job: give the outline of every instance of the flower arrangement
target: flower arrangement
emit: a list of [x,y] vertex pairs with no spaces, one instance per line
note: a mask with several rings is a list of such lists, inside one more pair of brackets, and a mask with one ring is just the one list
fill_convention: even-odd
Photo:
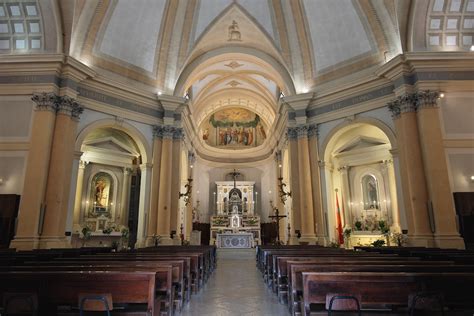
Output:
[[86,225],[82,227],[81,231],[80,238],[84,240],[87,240],[91,238],[92,230],[88,225]]
[[228,222],[224,219],[216,218],[218,219],[214,219],[213,224],[217,226],[219,226],[227,223]]
[[348,228],[346,228],[345,230],[344,228],[343,234],[345,239],[349,238],[351,236],[352,230]]
[[382,247],[385,243],[385,241],[381,239],[377,240],[376,239],[373,243],[372,241],[372,246],[375,247]]
[[356,220],[354,224],[355,230],[358,231],[362,231],[362,222],[360,220]]
[[102,230],[103,235],[104,234],[110,235],[114,230],[111,226],[110,226],[107,227]]
[[391,235],[391,240],[400,247],[404,246],[406,243],[407,236],[401,233],[397,232],[393,232]]
[[251,219],[247,219],[249,220],[247,221],[249,225],[254,225],[258,223],[258,220],[255,218],[249,218]]

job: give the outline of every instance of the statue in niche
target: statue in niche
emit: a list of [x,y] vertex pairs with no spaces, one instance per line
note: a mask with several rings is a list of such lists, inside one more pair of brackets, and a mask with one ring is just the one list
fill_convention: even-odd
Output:
[[379,209],[379,202],[378,193],[377,182],[376,178],[372,175],[367,175],[362,178],[362,184],[364,204],[364,209]]
[[113,199],[113,180],[110,174],[103,172],[99,172],[92,177],[91,190],[91,199],[93,202],[93,213],[105,213],[109,211],[109,207]]
[[234,19],[228,29],[228,41],[241,41],[241,34],[239,30],[239,27],[236,21]]

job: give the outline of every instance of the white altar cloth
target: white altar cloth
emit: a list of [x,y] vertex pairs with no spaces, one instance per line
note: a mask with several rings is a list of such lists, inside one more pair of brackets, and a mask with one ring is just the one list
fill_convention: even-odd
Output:
[[216,235],[217,243],[217,248],[253,248],[253,241],[254,237],[252,233],[220,233]]

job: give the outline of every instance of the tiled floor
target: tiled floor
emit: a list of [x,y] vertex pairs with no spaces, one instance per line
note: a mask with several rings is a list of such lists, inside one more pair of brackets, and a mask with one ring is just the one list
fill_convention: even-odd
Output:
[[217,268],[203,289],[197,294],[192,296],[190,303],[184,307],[182,315],[188,315],[199,316],[203,315],[224,316],[230,315],[235,316],[245,315],[252,316],[287,316],[289,313],[285,305],[280,304],[274,294],[264,284],[261,273],[257,269],[255,265],[255,249],[238,249],[234,250],[224,249],[218,249],[218,257]]

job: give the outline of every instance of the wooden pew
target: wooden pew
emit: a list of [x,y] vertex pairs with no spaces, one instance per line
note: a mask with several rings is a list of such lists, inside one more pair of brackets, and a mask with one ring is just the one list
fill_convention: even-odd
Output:
[[155,288],[156,272],[101,271],[74,272],[70,271],[42,272],[28,272],[0,272],[0,301],[5,293],[20,292],[37,293],[39,300],[39,315],[55,315],[59,306],[77,307],[79,294],[84,293],[111,293],[115,308],[121,309],[122,315],[129,313],[135,315],[159,315],[159,301],[155,299]]
[[306,316],[311,314],[311,305],[323,306],[326,301],[326,295],[330,293],[344,293],[361,296],[361,305],[363,309],[385,309],[396,310],[401,307],[406,308],[408,304],[408,297],[412,294],[424,291],[440,291],[444,296],[444,304],[451,308],[472,308],[473,304],[472,295],[467,289],[474,283],[474,273],[438,273],[376,272],[303,272],[303,297],[302,310]]
[[[143,262],[139,263],[133,262],[122,262],[118,261],[107,264],[98,264],[100,265],[91,264],[75,265],[68,262],[63,265],[45,265],[45,263],[39,265],[29,266],[20,266],[0,267],[0,271],[15,271],[19,272],[38,271],[87,271],[141,271],[152,272],[156,273],[155,287],[157,300],[159,297],[164,306],[159,309],[167,315],[172,316],[175,311],[173,308],[176,302],[175,285],[176,281],[179,277],[181,267],[169,262]],[[176,303],[176,312],[179,312],[181,307]]]
[[290,268],[288,289],[289,293],[289,309],[293,315],[299,314],[300,310],[299,308],[303,293],[303,272],[428,272],[432,273],[437,272],[469,272],[474,273],[474,266],[469,265],[435,264],[428,262],[412,262],[394,263],[378,261],[366,262],[348,262],[343,262],[327,264],[323,263],[314,264],[302,262],[297,262],[289,263]]

